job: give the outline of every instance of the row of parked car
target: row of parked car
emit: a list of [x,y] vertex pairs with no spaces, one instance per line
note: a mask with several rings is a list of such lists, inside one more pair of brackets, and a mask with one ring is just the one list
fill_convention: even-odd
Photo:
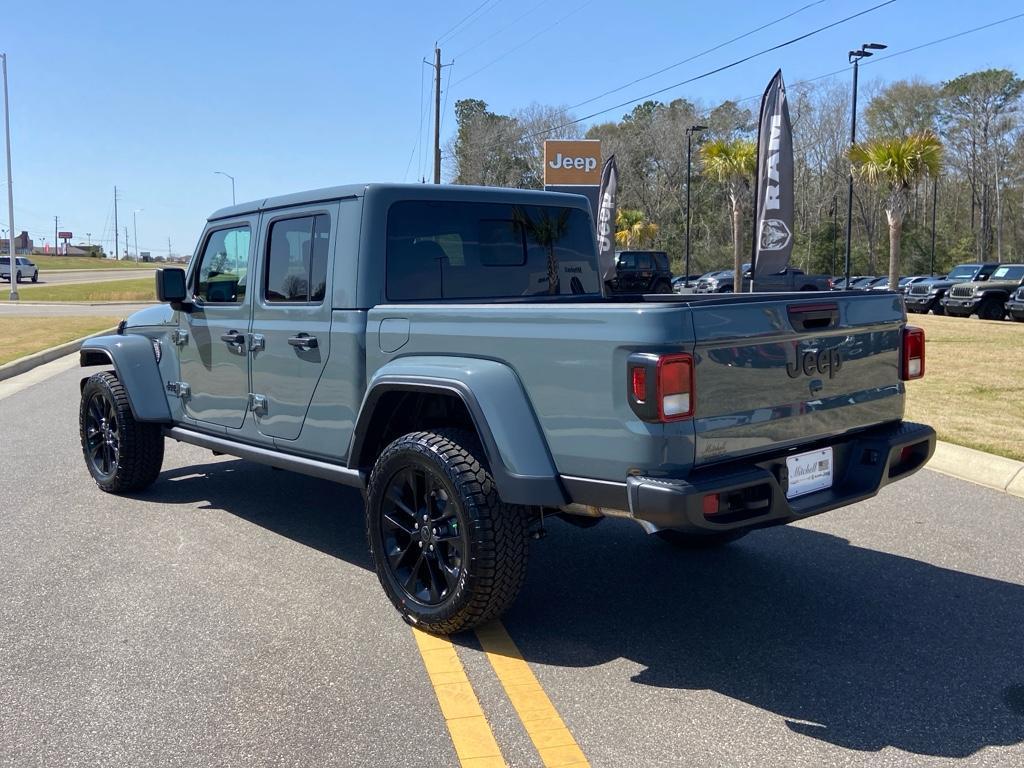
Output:
[[942,314],[960,317],[975,315],[982,319],[993,320],[1003,320],[1006,316],[1015,321],[1024,322],[1024,264],[975,263],[959,265],[944,276],[918,281],[908,286],[905,292],[905,304],[908,312]]

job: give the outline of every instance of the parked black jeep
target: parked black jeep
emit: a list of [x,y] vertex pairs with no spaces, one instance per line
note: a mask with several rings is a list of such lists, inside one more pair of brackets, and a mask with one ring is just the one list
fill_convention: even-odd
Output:
[[618,251],[615,258],[616,274],[612,280],[608,281],[609,293],[628,294],[673,293],[672,276],[667,253],[663,251]]

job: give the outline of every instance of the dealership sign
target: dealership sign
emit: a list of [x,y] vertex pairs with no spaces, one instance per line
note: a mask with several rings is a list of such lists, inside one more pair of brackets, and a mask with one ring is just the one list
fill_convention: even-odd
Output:
[[544,186],[561,186],[568,185],[599,186],[601,181],[601,144],[599,140],[550,140],[544,142]]
[[70,231],[60,231],[57,236],[61,239],[68,240],[73,237],[73,233]]

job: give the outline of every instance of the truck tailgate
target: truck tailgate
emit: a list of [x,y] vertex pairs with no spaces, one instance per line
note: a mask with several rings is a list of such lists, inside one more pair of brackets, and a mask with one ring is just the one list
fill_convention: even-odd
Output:
[[820,295],[784,294],[725,304],[695,304],[691,306],[695,343],[695,464],[701,465],[805,443],[903,418],[905,386],[900,379],[901,329],[906,319],[900,297],[892,294]]

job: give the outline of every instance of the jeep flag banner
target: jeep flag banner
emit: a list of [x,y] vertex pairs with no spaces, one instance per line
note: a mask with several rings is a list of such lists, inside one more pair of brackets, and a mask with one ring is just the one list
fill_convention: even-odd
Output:
[[605,162],[602,170],[597,212],[595,217],[597,232],[598,254],[598,265],[600,272],[603,293],[603,284],[615,276],[615,243],[617,184],[617,168],[614,155],[611,155]]
[[792,129],[782,74],[780,69],[775,74],[763,95],[760,112],[757,145],[757,177],[755,189],[755,215],[753,258],[754,268],[753,283],[759,277],[780,272],[788,266],[792,252],[794,164],[793,160]]

